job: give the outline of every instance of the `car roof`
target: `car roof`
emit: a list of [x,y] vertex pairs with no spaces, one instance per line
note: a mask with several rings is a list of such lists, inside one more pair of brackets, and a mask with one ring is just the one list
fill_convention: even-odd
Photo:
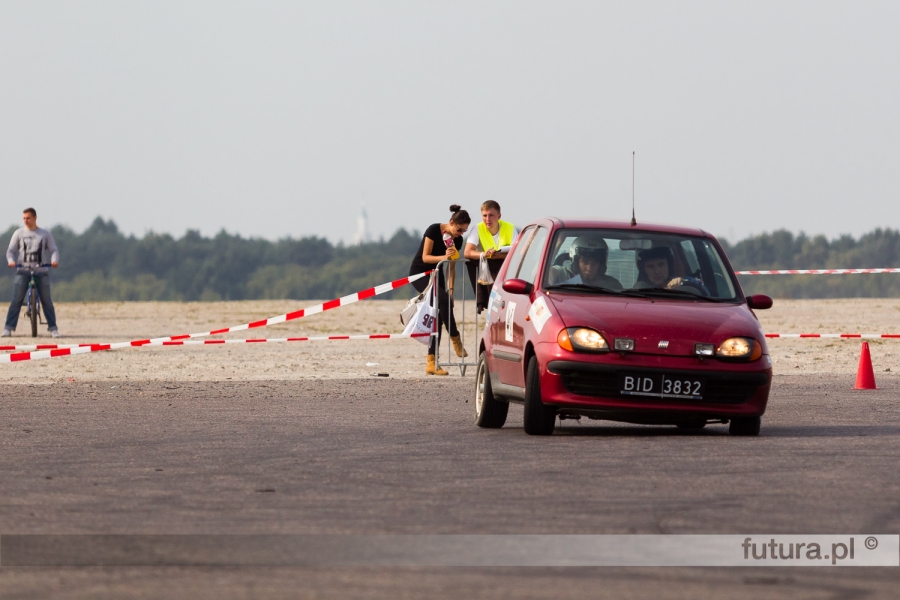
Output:
[[653,223],[646,223],[638,221],[634,227],[629,221],[602,220],[594,219],[546,217],[533,222],[553,225],[554,229],[563,228],[578,228],[619,229],[646,232],[675,234],[679,235],[712,237],[708,233],[701,229]]

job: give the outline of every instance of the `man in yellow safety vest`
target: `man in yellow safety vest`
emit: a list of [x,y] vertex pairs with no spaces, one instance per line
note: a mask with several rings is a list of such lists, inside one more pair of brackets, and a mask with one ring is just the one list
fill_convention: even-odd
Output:
[[512,223],[501,220],[501,211],[499,203],[493,200],[488,200],[481,205],[482,222],[468,235],[464,252],[464,257],[469,259],[467,266],[471,281],[476,293],[476,305],[479,313],[486,308],[491,286],[477,283],[476,276],[479,259],[483,256],[488,260],[488,265],[492,276],[496,277],[506,256],[506,252],[499,252],[500,248],[510,246],[517,236],[519,232]]

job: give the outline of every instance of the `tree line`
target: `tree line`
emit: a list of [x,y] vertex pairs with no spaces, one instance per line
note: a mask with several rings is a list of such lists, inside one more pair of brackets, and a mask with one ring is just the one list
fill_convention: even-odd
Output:
[[[802,233],[797,235],[785,230],[753,236],[734,244],[722,243],[734,270],[819,269],[850,268],[889,268],[900,267],[900,231],[878,228],[857,238],[845,235],[829,240],[823,235],[811,236]],[[741,285],[746,294],[763,293],[780,298],[838,298],[861,297],[900,297],[900,273],[893,274],[740,276]]]
[[[421,239],[419,232],[399,229],[388,239],[356,246],[336,245],[321,237],[284,238],[276,241],[233,235],[223,231],[209,238],[191,229],[180,238],[150,232],[141,237],[123,234],[112,220],[97,219],[80,234],[63,225],[50,229],[61,252],[61,268],[52,271],[54,300],[60,301],[205,301],[259,299],[331,299],[407,275],[409,265]],[[900,267],[900,231],[880,228],[856,238],[847,235],[832,239],[781,230],[753,236],[733,244],[721,240],[735,270]],[[783,298],[888,297],[900,295],[900,274],[832,276],[741,276],[741,283],[746,293],[763,293]],[[0,297],[12,297],[13,276],[0,278]],[[402,288],[380,297],[407,298],[414,294],[411,288]],[[16,227],[10,227],[0,239],[6,245]]]
[[[419,233],[400,229],[389,239],[357,246],[334,245],[326,239],[317,237],[285,238],[275,241],[256,238],[245,238],[222,231],[211,237],[204,237],[196,230],[188,230],[180,239],[167,234],[148,233],[142,237],[124,235],[112,220],[106,221],[99,217],[80,234],[65,226],[55,226],[50,230],[60,251],[60,268],[51,270],[52,292],[55,301],[206,301],[260,299],[329,299],[405,276],[420,239]],[[0,295],[12,297],[13,276],[0,278]],[[383,296],[400,298],[414,295],[411,289],[400,289]],[[7,246],[15,227],[11,227],[0,239]]]

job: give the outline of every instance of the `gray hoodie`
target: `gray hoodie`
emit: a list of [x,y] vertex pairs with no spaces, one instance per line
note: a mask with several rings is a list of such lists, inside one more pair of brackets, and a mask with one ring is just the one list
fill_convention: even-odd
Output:
[[7,262],[14,262],[25,267],[37,267],[39,271],[46,271],[41,266],[59,261],[59,251],[50,232],[41,228],[29,230],[26,226],[14,231],[6,254]]

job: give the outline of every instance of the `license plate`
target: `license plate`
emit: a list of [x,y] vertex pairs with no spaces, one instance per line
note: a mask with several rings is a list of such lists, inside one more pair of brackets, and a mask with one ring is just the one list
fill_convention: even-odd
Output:
[[624,373],[619,375],[619,389],[621,395],[666,398],[679,398],[695,400],[701,400],[705,386],[705,380],[701,378],[688,376],[678,376],[671,374],[648,374]]

